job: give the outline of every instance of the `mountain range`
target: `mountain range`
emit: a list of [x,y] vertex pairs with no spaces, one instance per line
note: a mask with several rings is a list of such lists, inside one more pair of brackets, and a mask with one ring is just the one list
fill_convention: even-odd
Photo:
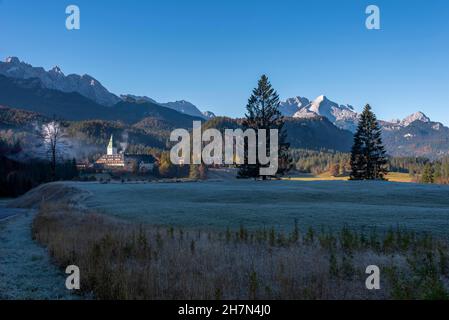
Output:
[[[325,117],[340,128],[355,132],[358,123],[359,115],[351,105],[347,105],[339,104],[330,100],[326,96],[322,95],[313,100],[298,96],[294,98],[290,98],[280,103],[280,108],[281,112],[284,116],[296,118],[311,118],[321,116]],[[384,121],[382,120],[379,121],[383,128],[388,131],[401,129],[406,127],[415,121],[419,121],[425,123],[433,123],[424,113],[418,111],[401,120]]]
[[304,97],[297,97],[288,99],[280,104],[280,109],[284,116],[299,118],[312,118],[318,116],[323,116],[325,117],[339,127],[346,130],[355,131],[358,120],[358,114],[355,112],[353,107],[349,105],[341,105],[329,100],[326,96],[322,95],[312,101]]
[[[48,117],[56,116],[71,121],[99,120],[106,121],[118,121],[148,134],[153,130],[166,136],[173,128],[191,128],[192,121],[197,120],[214,122],[215,115],[208,111],[202,112],[193,104],[184,100],[174,102],[160,103],[149,97],[128,94],[118,96],[110,92],[90,75],[66,75],[57,67],[47,71],[39,67],[34,67],[12,56],[0,64],[0,104],[8,108],[26,110]],[[292,147],[316,149],[325,148],[348,152],[352,143],[352,134],[356,129],[359,116],[354,107],[348,104],[339,104],[322,95],[314,100],[299,96],[280,102],[280,110],[287,120],[286,126]],[[422,156],[433,158],[449,154],[449,128],[438,122],[434,122],[421,112],[417,112],[402,120],[378,121],[383,129],[383,139],[389,154],[397,156]],[[0,130],[4,127],[4,123],[0,122]],[[223,118],[218,118],[217,123],[221,122]]]
[[34,67],[31,65],[21,61],[16,57],[9,57],[4,62],[0,62],[0,74],[1,74],[7,77],[21,79],[31,79],[35,78],[40,80],[43,87],[68,93],[77,92],[81,95],[94,101],[102,105],[111,106],[119,102],[121,100],[117,96],[111,93],[98,81],[92,77],[86,74],[82,75],[71,74],[66,76],[59,67],[56,66],[48,71],[41,67]]
[[71,74],[66,76],[60,68],[56,66],[47,71],[41,67],[35,67],[22,61],[16,57],[8,57],[4,62],[0,62],[0,74],[6,77],[26,80],[29,79],[39,79],[43,88],[56,90],[67,93],[71,93],[75,92],[95,102],[100,105],[111,107],[122,101],[138,103],[145,102],[161,105],[185,114],[206,119],[216,116],[210,111],[202,112],[195,106],[189,102],[183,100],[174,102],[160,103],[146,96],[124,95],[118,96],[108,91],[98,80],[87,74],[83,75]]
[[202,118],[206,120],[213,118],[217,115],[210,111],[201,112],[196,106],[191,103],[187,101],[183,100],[172,102],[164,103],[160,103],[146,96],[138,96],[128,94],[119,96],[125,101],[137,103],[148,102],[158,104],[165,107],[178,111],[178,112],[197,117]]
[[[433,158],[449,154],[449,129],[441,123],[433,121],[422,112],[418,111],[408,116],[402,120],[390,120],[392,121],[378,120],[383,130],[383,139],[389,154],[397,156],[420,156]],[[294,98],[290,98],[280,103],[280,110],[284,116],[300,119],[311,119],[319,117],[325,117],[339,128],[355,132],[358,123],[359,115],[351,105],[347,104],[340,104],[330,100],[326,96],[322,95],[313,100],[299,96]]]

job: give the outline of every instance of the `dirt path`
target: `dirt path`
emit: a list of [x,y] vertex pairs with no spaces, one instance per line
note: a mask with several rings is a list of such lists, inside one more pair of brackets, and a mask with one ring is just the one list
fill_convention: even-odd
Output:
[[67,291],[65,287],[65,275],[53,265],[51,264],[46,250],[35,243],[31,238],[31,226],[35,213],[31,210],[8,209],[4,207],[2,202],[0,206],[0,299],[72,299],[76,298]]

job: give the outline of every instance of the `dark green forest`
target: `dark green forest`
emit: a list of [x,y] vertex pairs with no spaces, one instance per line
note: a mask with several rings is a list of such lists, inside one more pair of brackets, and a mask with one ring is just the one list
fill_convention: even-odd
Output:
[[18,161],[11,159],[20,152],[20,147],[18,144],[8,145],[5,141],[0,139],[0,197],[16,197],[43,183],[50,182],[56,180],[72,180],[78,177],[78,173],[75,159],[62,161],[57,164],[55,177],[53,177],[50,162],[42,159],[34,159],[27,161]]

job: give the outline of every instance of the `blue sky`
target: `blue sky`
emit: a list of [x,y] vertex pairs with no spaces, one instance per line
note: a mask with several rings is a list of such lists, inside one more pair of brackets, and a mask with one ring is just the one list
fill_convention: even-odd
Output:
[[[313,99],[322,93],[338,103],[353,104],[359,111],[368,101],[381,119],[401,118],[419,109],[435,120],[449,124],[449,2],[445,0],[339,0],[280,0],[276,1],[198,0],[183,1],[101,0],[39,0],[0,0],[0,58],[13,55],[34,65],[48,68],[59,65],[65,73],[91,74],[115,94],[129,93],[149,96],[161,102],[186,99],[204,110],[210,110],[220,115],[243,116],[248,96],[261,74],[266,73],[282,99],[299,95]],[[65,7],[70,4],[79,5],[81,12],[81,31],[68,31],[65,27]],[[365,25],[365,8],[370,4],[379,5],[381,12],[381,30],[366,30]]]

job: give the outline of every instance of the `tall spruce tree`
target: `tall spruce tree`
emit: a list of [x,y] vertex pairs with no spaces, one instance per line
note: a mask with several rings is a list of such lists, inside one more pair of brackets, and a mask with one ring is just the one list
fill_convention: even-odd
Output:
[[435,171],[431,163],[429,161],[424,167],[423,172],[421,178],[421,182],[423,183],[427,183],[431,184],[435,182]]
[[[284,119],[279,109],[280,102],[278,93],[273,88],[266,75],[262,75],[258,82],[258,86],[254,89],[246,107],[247,111],[243,124],[243,130],[252,129],[256,130],[263,129],[267,129],[267,149],[266,154],[269,155],[269,129],[278,129],[279,134],[278,167],[278,174],[283,174],[291,168],[291,159],[288,150],[290,145],[286,142],[287,136],[284,127]],[[262,166],[257,159],[257,164],[248,164],[247,152],[248,148],[247,142],[245,142],[245,164],[240,166],[238,175],[242,178],[255,178],[260,176],[259,170]],[[257,148],[257,144],[250,147]],[[261,176],[262,179],[266,179],[266,176]]]
[[371,110],[370,104],[366,105],[360,118],[357,130],[354,136],[354,142],[351,153],[351,169],[350,180],[384,180],[388,172],[386,166],[387,165],[386,152],[382,143],[381,130],[375,115]]

